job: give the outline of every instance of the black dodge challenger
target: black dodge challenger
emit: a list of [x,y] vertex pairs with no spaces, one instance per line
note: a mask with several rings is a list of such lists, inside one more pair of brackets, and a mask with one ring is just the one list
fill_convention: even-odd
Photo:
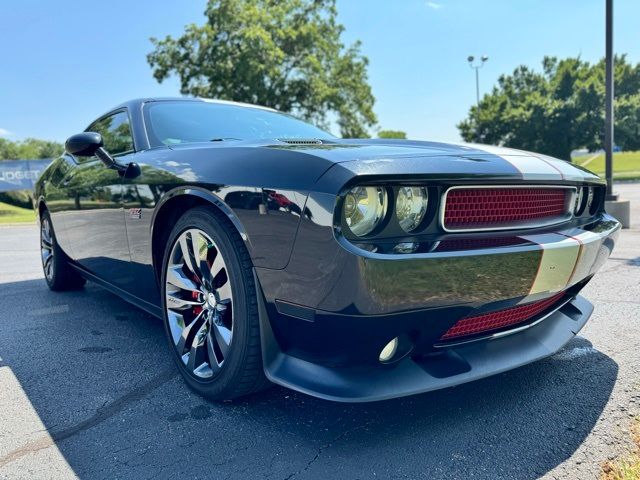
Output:
[[373,401],[449,387],[527,364],[555,353],[580,331],[594,309],[579,293],[609,256],[621,225],[604,211],[604,183],[590,172],[547,156],[504,148],[412,141],[338,139],[315,127],[272,109],[230,102],[179,98],[132,100],[115,108],[66,141],[66,152],[49,166],[37,183],[35,199],[40,222],[42,262],[47,283],[53,291],[81,287],[86,279],[95,281],[135,305],[163,319],[170,350],[187,385],[212,399],[230,399],[256,391],[272,382],[322,398],[341,401]]

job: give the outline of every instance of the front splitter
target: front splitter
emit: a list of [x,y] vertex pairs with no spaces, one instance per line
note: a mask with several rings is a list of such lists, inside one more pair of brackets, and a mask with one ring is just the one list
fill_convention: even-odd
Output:
[[278,347],[270,327],[265,309],[261,308],[261,328],[264,368],[266,376],[274,383],[323,399],[342,402],[370,402],[417,394],[459,385],[510,370],[536,361],[554,354],[570,341],[583,327],[593,312],[593,305],[583,297],[578,296],[542,321],[528,329],[509,336],[454,346],[432,355],[415,358],[408,357],[391,366],[379,365],[347,367],[329,367],[312,363],[282,352]]

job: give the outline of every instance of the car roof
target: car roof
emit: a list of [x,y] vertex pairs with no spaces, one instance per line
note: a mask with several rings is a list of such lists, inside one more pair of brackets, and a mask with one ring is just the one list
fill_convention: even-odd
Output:
[[109,110],[112,111],[124,108],[134,109],[146,103],[161,102],[198,102],[222,104],[261,109],[271,111],[277,111],[269,107],[247,103],[218,99],[213,99],[198,97],[188,97],[145,97],[133,99],[124,102]]

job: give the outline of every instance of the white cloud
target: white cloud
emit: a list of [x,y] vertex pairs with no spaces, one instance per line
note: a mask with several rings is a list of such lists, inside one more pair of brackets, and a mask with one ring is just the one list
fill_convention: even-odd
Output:
[[440,9],[442,6],[442,4],[430,1],[427,1],[426,4],[429,8],[436,10]]
[[12,134],[13,133],[5,129],[1,128],[0,129],[0,137],[2,137],[11,136]]

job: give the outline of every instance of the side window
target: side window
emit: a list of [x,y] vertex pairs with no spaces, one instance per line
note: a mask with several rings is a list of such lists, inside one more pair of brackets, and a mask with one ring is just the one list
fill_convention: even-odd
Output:
[[134,152],[133,141],[128,116],[125,111],[121,111],[100,120],[92,124],[87,130],[99,133],[102,135],[104,147],[112,156]]

